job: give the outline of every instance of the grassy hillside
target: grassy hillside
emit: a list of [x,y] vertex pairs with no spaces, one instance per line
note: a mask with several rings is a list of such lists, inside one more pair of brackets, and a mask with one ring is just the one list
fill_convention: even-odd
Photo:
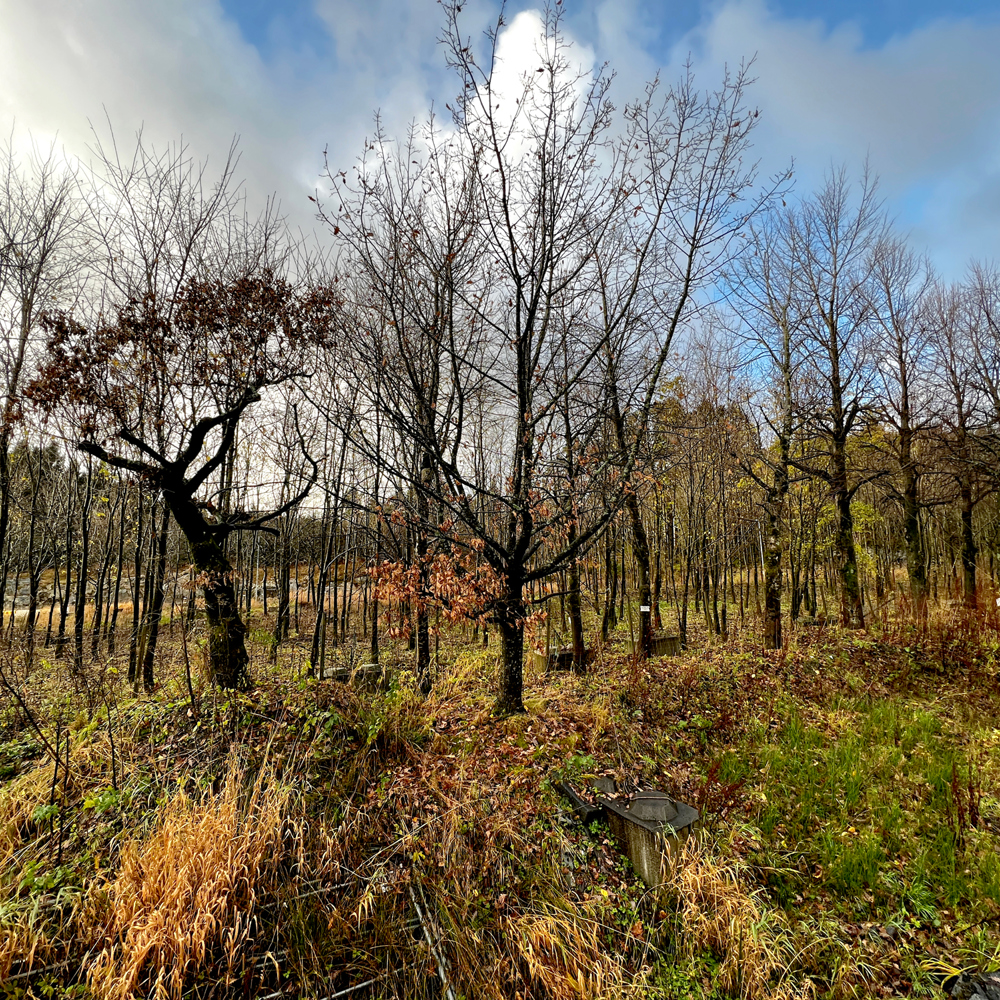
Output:
[[[712,643],[703,636],[685,654],[638,665],[613,642],[584,675],[528,673],[528,715],[500,721],[488,715],[495,654],[458,636],[442,637],[439,676],[429,699],[415,691],[405,649],[391,650],[386,689],[301,677],[300,649],[268,668],[263,629],[253,664],[258,687],[247,696],[219,696],[195,677],[191,702],[179,639],[164,649],[163,682],[152,696],[135,697],[107,663],[73,679],[66,663],[38,661],[28,677],[16,647],[2,653],[7,684],[0,742],[0,997],[552,997],[749,998],[939,996],[942,979],[959,968],[997,964],[1000,947],[1000,757],[997,629],[954,613],[937,618],[923,635],[892,626],[864,633],[800,626],[785,652],[762,654],[748,636]],[[555,778],[603,775],[663,789],[702,810],[703,828],[674,859],[661,890],[646,889],[604,827],[582,828],[552,786]]]

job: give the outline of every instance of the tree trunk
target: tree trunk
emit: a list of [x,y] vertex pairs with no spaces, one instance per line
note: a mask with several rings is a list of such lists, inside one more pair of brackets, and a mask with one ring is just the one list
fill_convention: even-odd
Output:
[[973,504],[971,481],[969,475],[963,475],[960,487],[960,506],[962,545],[961,557],[963,572],[963,601],[969,609],[975,608],[977,604],[976,588],[977,580],[977,557],[978,553],[973,532]]
[[288,637],[290,629],[291,537],[290,513],[284,520],[281,526],[277,548],[277,573],[278,605],[271,649],[271,660],[276,663],[279,644]]
[[781,609],[782,581],[780,518],[777,497],[769,497],[769,501],[766,505],[767,530],[767,540],[763,555],[764,571],[764,649],[775,650],[782,648],[782,613]]
[[861,628],[865,626],[857,558],[853,534],[853,518],[851,508],[852,494],[847,485],[847,468],[846,441],[836,436],[832,443],[832,471],[830,483],[837,514],[837,525],[835,541],[839,563],[841,599],[841,624],[846,627]]
[[137,493],[137,513],[132,588],[133,594],[132,625],[130,635],[129,660],[127,679],[130,684],[136,684],[138,665],[138,651],[140,635],[142,580],[142,552],[144,544],[143,527],[144,499],[140,489]]
[[926,620],[927,610],[927,591],[928,587],[926,557],[919,517],[918,478],[910,462],[906,462],[903,467],[904,478],[903,501],[904,528],[909,586],[914,620],[919,623]]
[[142,644],[143,652],[141,668],[143,687],[148,692],[152,692],[154,685],[154,663],[164,599],[164,585],[167,550],[167,541],[170,511],[169,506],[165,504],[157,538],[156,559],[153,575],[153,583],[150,602],[145,616],[144,635]]
[[523,583],[521,579],[508,573],[506,581],[506,592],[504,601],[497,613],[496,618],[501,634],[500,690],[493,707],[493,715],[504,717],[524,712],[523,699],[524,610],[523,599]]
[[853,522],[850,493],[845,489],[836,492],[837,523],[836,543],[840,561],[841,589],[841,622],[845,627],[864,628],[865,623],[861,598],[861,593],[856,552],[853,535]]
[[205,600],[206,617],[209,625],[208,646],[211,681],[222,688],[246,690],[251,686],[248,656],[245,645],[246,628],[239,613],[234,585],[234,573],[224,550],[211,526],[207,524],[193,500],[164,486],[164,497],[178,526],[189,542]]
[[626,495],[626,507],[630,517],[633,539],[633,553],[635,558],[637,571],[637,587],[640,607],[639,620],[639,640],[638,645],[643,659],[647,659],[651,653],[652,631],[650,572],[650,560],[648,540],[642,521],[639,503],[634,493],[630,492]]
[[601,637],[603,642],[607,642],[610,630],[616,626],[617,622],[616,612],[617,590],[617,560],[613,558],[613,544],[614,526],[613,521],[604,534],[604,562],[605,602],[601,623]]
[[[124,547],[127,509],[127,496],[122,496],[116,560],[116,572],[115,581],[111,603],[112,608],[107,625],[107,635],[108,655],[112,656],[114,652],[117,621],[119,614],[119,604],[120,590],[124,564]],[[118,490],[120,494],[124,487],[119,480]]]
[[77,593],[74,612],[74,670],[78,673],[82,673],[84,660],[84,620],[87,603],[87,591],[89,572],[90,542],[90,520],[93,497],[93,481],[91,463],[88,463],[87,484],[84,502],[81,508],[81,545],[80,562],[77,577]]
[[430,515],[430,509],[426,491],[430,487],[432,480],[431,455],[425,451],[421,455],[420,479],[422,488],[417,491],[418,525],[416,532],[415,554],[420,576],[420,599],[416,612],[416,673],[421,692],[426,695],[431,689],[430,649],[429,636],[429,621],[426,601],[430,595],[428,556],[428,539],[426,526]]

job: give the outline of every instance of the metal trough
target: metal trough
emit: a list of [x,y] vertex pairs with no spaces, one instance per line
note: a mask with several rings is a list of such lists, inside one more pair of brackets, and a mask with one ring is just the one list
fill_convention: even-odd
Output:
[[635,871],[649,887],[655,887],[662,883],[661,867],[664,858],[669,868],[670,856],[691,832],[699,821],[698,810],[657,791],[636,792],[625,807],[615,800],[599,797],[597,801],[605,810],[610,830],[629,858]]
[[592,788],[596,793],[593,805],[568,782],[558,781],[554,785],[571,802],[575,815],[585,823],[600,817],[606,819],[611,833],[629,859],[635,871],[649,887],[655,887],[662,883],[663,862],[669,868],[671,855],[696,827],[700,820],[698,810],[657,790],[640,790],[624,800],[616,794],[617,787],[613,779],[605,777],[593,781]]
[[[651,638],[650,656],[671,656],[678,655],[681,650],[680,636],[653,634]],[[641,647],[641,639],[629,640],[629,651],[633,653]]]
[[[550,650],[546,655],[545,651],[532,653],[532,665],[534,669],[548,672],[574,669],[574,647],[570,646],[561,646]],[[584,648],[584,664],[589,663],[592,657],[592,650],[589,646]]]

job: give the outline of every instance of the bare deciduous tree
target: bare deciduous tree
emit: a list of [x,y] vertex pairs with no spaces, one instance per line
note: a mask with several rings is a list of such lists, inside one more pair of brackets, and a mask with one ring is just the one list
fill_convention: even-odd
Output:
[[[537,47],[538,69],[525,75],[515,93],[501,93],[495,30],[481,63],[460,30],[458,3],[447,4],[446,51],[463,84],[450,131],[431,126],[395,147],[377,132],[353,178],[332,172],[327,221],[348,247],[342,265],[354,271],[359,326],[351,361],[337,373],[390,422],[412,459],[390,465],[389,476],[414,492],[413,525],[451,552],[476,551],[501,585],[487,603],[502,640],[501,683],[495,709],[499,714],[522,711],[524,628],[530,612],[524,588],[572,566],[634,492],[632,474],[674,335],[689,314],[695,294],[729,258],[750,207],[743,202],[754,173],[743,164],[754,117],[743,105],[745,78],[727,79],[717,92],[700,94],[689,77],[673,90],[654,85],[619,121],[608,99],[609,78],[576,72],[561,31],[559,6],[546,13]],[[374,458],[373,423],[363,415],[348,425],[357,448]],[[647,546],[644,604],[650,600]]]

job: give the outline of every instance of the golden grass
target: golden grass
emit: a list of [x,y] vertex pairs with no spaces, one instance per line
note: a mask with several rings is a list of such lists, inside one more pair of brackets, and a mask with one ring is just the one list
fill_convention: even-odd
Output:
[[33,768],[0,788],[0,871],[5,870],[15,852],[22,844],[24,834],[35,808],[47,802],[51,788],[53,767],[50,762]]
[[159,825],[147,841],[134,841],[123,847],[118,874],[107,888],[106,903],[98,909],[103,925],[96,929],[109,941],[90,970],[90,986],[96,995],[107,1000],[122,1000],[139,994],[178,1000],[195,971],[209,963],[229,983],[240,973],[243,959],[258,930],[260,902],[277,888],[283,836],[289,822],[290,790],[277,784],[268,768],[262,768],[249,788],[243,770],[234,764],[218,797],[196,804],[182,791],[161,810]]
[[545,995],[553,1000],[588,1000],[592,998],[625,996],[625,971],[620,957],[610,952],[601,938],[601,925],[571,910],[551,906],[541,907],[508,922],[508,935],[518,958],[523,962],[533,983],[542,987]]
[[728,994],[743,1000],[794,1000],[813,996],[811,984],[795,985],[786,978],[790,959],[788,934],[778,915],[764,905],[762,888],[748,888],[741,879],[735,862],[721,863],[711,858],[703,843],[691,836],[675,855],[666,885],[677,897],[677,953],[684,958],[695,958],[709,950],[719,959],[718,982]]
[[[37,824],[33,818],[36,809],[49,803],[51,797],[60,808],[80,797],[84,790],[111,785],[111,745],[106,732],[76,734],[70,746],[68,777],[66,771],[64,744],[60,746],[61,766],[53,789],[53,761],[45,760],[0,787],[0,952],[0,980],[9,974],[15,962],[29,966],[50,960],[58,948],[58,939],[73,935],[78,892],[65,899],[60,892],[38,892],[26,895],[20,883],[28,862],[48,860],[48,870],[55,867],[56,842],[49,835],[50,822],[56,841],[60,832],[59,817]],[[126,738],[123,742],[127,758],[131,754],[132,744]],[[116,752],[120,768],[123,748],[116,742]],[[66,911],[71,902],[73,912],[71,917]]]

